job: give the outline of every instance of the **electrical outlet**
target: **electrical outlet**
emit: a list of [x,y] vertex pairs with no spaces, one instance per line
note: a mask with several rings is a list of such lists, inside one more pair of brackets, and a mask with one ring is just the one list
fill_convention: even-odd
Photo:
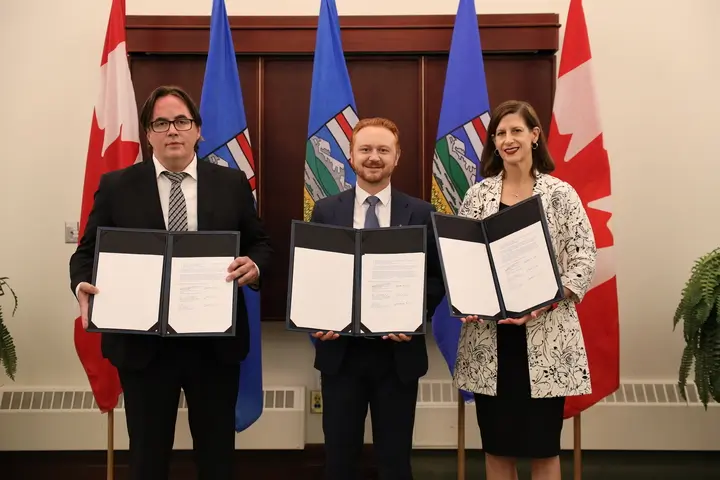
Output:
[[320,414],[322,413],[323,409],[321,392],[317,390],[312,390],[310,396],[310,409],[311,413]]
[[65,243],[73,244],[78,242],[79,228],[79,222],[65,222]]

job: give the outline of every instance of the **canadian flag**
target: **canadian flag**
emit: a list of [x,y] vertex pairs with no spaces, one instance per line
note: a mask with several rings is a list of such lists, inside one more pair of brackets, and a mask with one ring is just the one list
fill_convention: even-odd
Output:
[[618,304],[613,248],[614,243],[610,223],[612,213],[610,164],[603,143],[603,133],[596,102],[592,68],[592,58],[582,0],[570,0],[558,75],[551,126],[548,141],[551,154],[556,163],[554,175],[572,185],[578,193],[588,214],[594,232],[598,250],[596,273],[590,288],[583,301],[577,307],[587,351],[592,387],[592,394],[566,398],[564,417],[570,418],[590,407],[619,388],[619,327]]
[[[100,178],[104,173],[129,166],[140,160],[140,149],[137,106],[127,58],[125,27],[125,0],[113,0],[105,40],[100,69],[100,92],[94,108],[85,172],[78,238],[82,238]],[[75,319],[74,340],[78,355],[87,375],[97,404],[101,412],[105,413],[115,408],[122,391],[117,371],[113,365],[101,355],[100,334],[87,332],[82,326],[81,317]]]

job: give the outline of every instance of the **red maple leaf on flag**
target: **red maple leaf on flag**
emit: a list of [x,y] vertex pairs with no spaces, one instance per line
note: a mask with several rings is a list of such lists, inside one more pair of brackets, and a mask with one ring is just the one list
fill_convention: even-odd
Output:
[[619,388],[619,313],[613,253],[614,240],[609,223],[612,217],[611,198],[611,173],[609,159],[603,144],[603,136],[597,109],[592,72],[592,58],[589,39],[581,0],[571,0],[569,8],[551,124],[548,138],[549,148],[556,165],[554,175],[570,184],[577,192],[590,220],[598,250],[595,275],[590,288],[577,308],[586,348],[592,388],[591,394],[566,398],[564,418],[576,416]]
[[[94,108],[87,155],[79,227],[79,239],[83,236],[101,176],[105,173],[130,166],[139,159],[140,151],[137,107],[127,57],[125,27],[125,0],[113,0],[101,60],[100,79],[100,93]],[[78,356],[86,373],[97,404],[101,412],[105,413],[115,408],[122,390],[117,370],[101,353],[101,334],[89,332],[83,328],[81,317],[77,316],[74,326],[74,342]]]
[[606,150],[603,145],[603,135],[599,135],[569,161],[562,161],[565,157],[572,134],[560,134],[553,116],[549,137],[552,141],[552,155],[555,160],[556,168],[553,174],[574,187],[583,203],[594,231],[597,248],[605,248],[613,245],[613,236],[608,224],[612,215],[610,212],[594,208],[590,205],[595,201],[611,196],[611,188],[610,167]]

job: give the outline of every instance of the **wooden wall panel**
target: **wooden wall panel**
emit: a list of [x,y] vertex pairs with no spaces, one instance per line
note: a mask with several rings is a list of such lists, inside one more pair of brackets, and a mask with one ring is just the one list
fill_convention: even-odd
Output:
[[[238,57],[238,66],[259,180],[259,209],[275,250],[274,268],[264,274],[262,310],[264,320],[284,320],[286,306],[290,227],[292,219],[302,219],[303,174],[311,82],[316,19],[305,17],[232,17],[231,21]],[[442,97],[453,17],[444,16],[421,17],[369,17],[340,19],[349,72],[360,117],[385,116],[395,121],[400,129],[402,154],[393,178],[394,185],[411,195],[429,199],[433,152]],[[526,99],[535,106],[546,128],[550,121],[557,43],[557,14],[479,16],[491,107],[508,98]],[[131,68],[139,108],[152,89],[161,84],[177,84],[188,90],[196,102],[200,101],[207,51],[208,18],[204,17],[128,17],[128,48],[131,53]]]
[[262,217],[275,251],[272,270],[266,274],[263,290],[261,310],[264,319],[284,319],[286,309],[291,219],[303,219],[303,179],[305,147],[309,109],[309,96],[312,73],[312,61],[308,58],[269,58],[264,61],[264,82],[262,134],[262,161],[265,173],[260,179],[264,189],[261,199]]
[[372,117],[379,116],[389,118],[396,123],[400,132],[401,156],[400,161],[393,175],[393,185],[411,195],[420,197],[424,196],[420,128],[422,122],[420,70],[421,60],[420,56],[387,58],[379,57],[348,57],[347,61],[359,117]]

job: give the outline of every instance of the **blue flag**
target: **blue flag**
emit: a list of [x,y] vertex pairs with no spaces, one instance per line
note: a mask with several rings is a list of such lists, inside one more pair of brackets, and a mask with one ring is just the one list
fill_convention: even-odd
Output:
[[[481,179],[479,172],[480,157],[486,140],[486,128],[490,118],[490,111],[477,16],[473,0],[460,0],[454,27],[449,56],[433,161],[432,202],[439,213],[457,214],[468,189]],[[451,317],[451,310],[446,297],[437,308],[432,321],[433,333],[437,344],[452,374],[454,370],[461,327],[460,319]],[[461,392],[466,401],[473,401],[473,396],[467,392]]]
[[[213,0],[210,31],[210,42],[200,105],[200,112],[203,120],[202,133],[204,140],[200,144],[198,154],[199,159],[231,168],[242,169],[248,178],[256,200],[256,188],[255,165],[252,154],[235,52],[224,0]],[[252,425],[263,412],[263,397],[260,310],[260,294],[246,286],[243,290],[249,325],[249,353],[240,368],[240,380],[235,417],[235,429],[239,433]]]
[[314,58],[304,175],[304,221],[309,220],[316,201],[341,192],[352,187],[356,180],[355,174],[349,163],[352,130],[358,121],[355,102],[342,46],[338,14],[334,0],[322,0],[319,14]]
[[[321,0],[315,47],[304,171],[303,216],[305,221],[309,221],[315,204],[320,199],[339,193],[352,187],[356,181],[355,173],[350,165],[350,141],[353,129],[358,121],[354,97],[342,45],[339,21],[335,0]],[[311,336],[311,342],[315,343],[316,339]]]

